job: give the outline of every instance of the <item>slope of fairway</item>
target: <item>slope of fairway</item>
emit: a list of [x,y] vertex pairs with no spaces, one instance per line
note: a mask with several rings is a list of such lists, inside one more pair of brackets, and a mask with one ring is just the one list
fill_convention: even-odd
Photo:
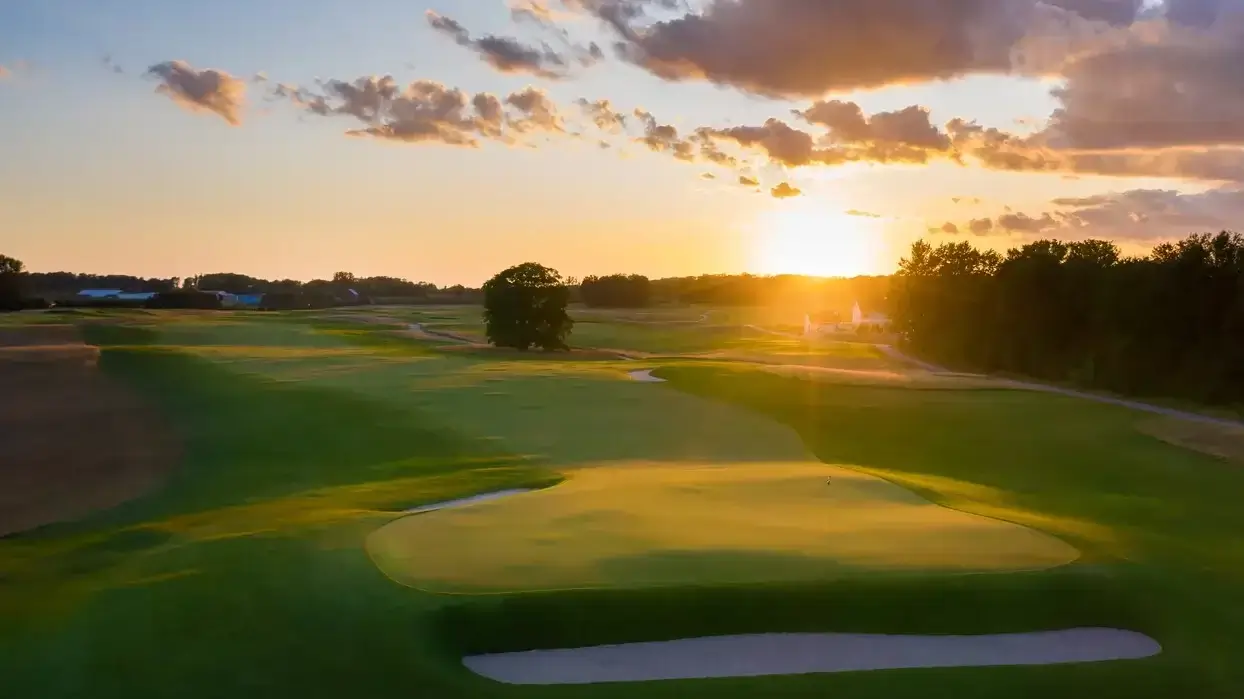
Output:
[[368,539],[369,552],[388,576],[409,586],[436,592],[468,593],[554,589],[818,580],[865,573],[971,573],[1047,568],[1072,562],[1076,549],[1052,537],[1020,526],[945,509],[880,479],[817,463],[731,464],[654,464],[614,466],[576,471],[567,482],[545,491],[409,517],[385,526]]
[[[349,354],[351,338],[336,330],[268,322],[261,327],[173,325],[158,332],[163,343],[195,342],[194,352],[215,364],[277,381],[352,393],[391,406],[395,413],[424,409],[444,428],[481,446],[559,468],[573,480],[553,491],[452,511],[429,514],[383,528],[373,539],[373,554],[391,577],[414,587],[460,592],[825,579],[860,572],[975,572],[1053,567],[1074,560],[1076,550],[1036,531],[939,507],[881,479],[827,467],[813,459],[793,429],[755,413],[660,386],[637,383],[626,374],[636,363],[538,358],[520,361],[420,352],[417,348],[380,359],[373,353]],[[843,481],[832,502],[824,502],[825,477],[832,474]],[[651,468],[615,467],[635,462],[659,463]],[[599,475],[577,474],[583,468],[607,469]]]
[[[669,385],[639,385],[624,373],[650,364],[488,360],[453,362],[410,340],[316,325],[299,314],[251,315],[265,328],[240,328],[241,314],[158,313],[117,316],[151,326],[140,332],[88,333],[105,348],[100,367],[150,401],[177,431],[185,457],[164,489],[121,508],[69,525],[0,539],[0,678],[6,697],[129,699],[283,696],[369,699],[407,692],[438,699],[802,698],[875,699],[1092,697],[1099,699],[1244,697],[1244,556],[1241,552],[1243,470],[1140,433],[1130,411],[1060,396],[1018,391],[912,391],[811,382],[714,364],[658,369]],[[405,509],[502,490],[549,487],[558,476],[532,467],[534,455],[576,478],[597,458],[686,446],[677,432],[707,418],[721,423],[695,429],[698,449],[748,449],[752,465],[805,460],[809,444],[822,459],[883,477],[958,509],[1021,523],[1059,536],[1084,552],[1079,562],[1043,571],[994,575],[861,575],[817,582],[596,589],[508,595],[438,595],[400,586],[382,574],[364,550],[366,537]],[[996,634],[1084,627],[1132,629],[1160,641],[1164,652],[1146,660],[1038,667],[950,668],[552,688],[507,686],[473,675],[462,658],[479,654],[765,633]],[[557,436],[561,419],[569,429],[604,432]],[[698,405],[707,413],[676,415]]]

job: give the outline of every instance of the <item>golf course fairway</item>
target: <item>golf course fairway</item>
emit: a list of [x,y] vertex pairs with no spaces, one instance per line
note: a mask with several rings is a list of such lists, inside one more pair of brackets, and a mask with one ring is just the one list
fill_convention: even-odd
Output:
[[388,577],[411,587],[443,593],[483,593],[564,589],[823,580],[858,573],[977,573],[1043,569],[1070,563],[1078,556],[1076,549],[1055,538],[1025,527],[941,507],[881,479],[836,467],[811,463],[729,464],[657,463],[614,465],[574,470],[566,482],[546,490],[410,516],[384,526],[368,538],[368,552]]

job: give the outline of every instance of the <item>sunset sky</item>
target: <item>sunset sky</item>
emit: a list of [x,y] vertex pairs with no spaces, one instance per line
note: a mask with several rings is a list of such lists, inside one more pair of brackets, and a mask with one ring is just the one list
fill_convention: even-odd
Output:
[[575,276],[633,271],[655,277],[727,272],[851,275],[891,272],[913,239],[962,240],[1003,249],[1042,237],[1113,239],[1131,253],[1188,233],[1238,227],[1244,207],[1244,0],[543,0],[332,0],[11,0],[0,4],[0,248],[35,270],[180,276],[219,271],[307,279],[340,271],[474,285],[504,267],[531,259]]

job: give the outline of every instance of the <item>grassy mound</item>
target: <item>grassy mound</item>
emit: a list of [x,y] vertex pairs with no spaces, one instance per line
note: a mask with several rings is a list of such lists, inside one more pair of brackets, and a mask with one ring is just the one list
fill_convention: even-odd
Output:
[[607,466],[577,471],[556,488],[462,508],[417,515],[387,525],[369,538],[368,550],[387,575],[403,584],[434,592],[471,593],[535,590],[728,584],[823,580],[863,574],[997,572],[1048,568],[1072,562],[1078,552],[1053,537],[1019,526],[942,508],[880,479],[817,463],[733,464],[693,464],[654,463]]

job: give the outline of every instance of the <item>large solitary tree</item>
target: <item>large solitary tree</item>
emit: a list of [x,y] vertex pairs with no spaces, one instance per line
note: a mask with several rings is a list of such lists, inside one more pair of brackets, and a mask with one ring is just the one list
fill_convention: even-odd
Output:
[[548,351],[569,349],[566,340],[573,326],[573,321],[566,312],[569,296],[569,288],[557,271],[535,263],[527,263],[505,270],[484,284],[486,334],[489,342],[498,347],[506,347],[525,351],[534,346]]

